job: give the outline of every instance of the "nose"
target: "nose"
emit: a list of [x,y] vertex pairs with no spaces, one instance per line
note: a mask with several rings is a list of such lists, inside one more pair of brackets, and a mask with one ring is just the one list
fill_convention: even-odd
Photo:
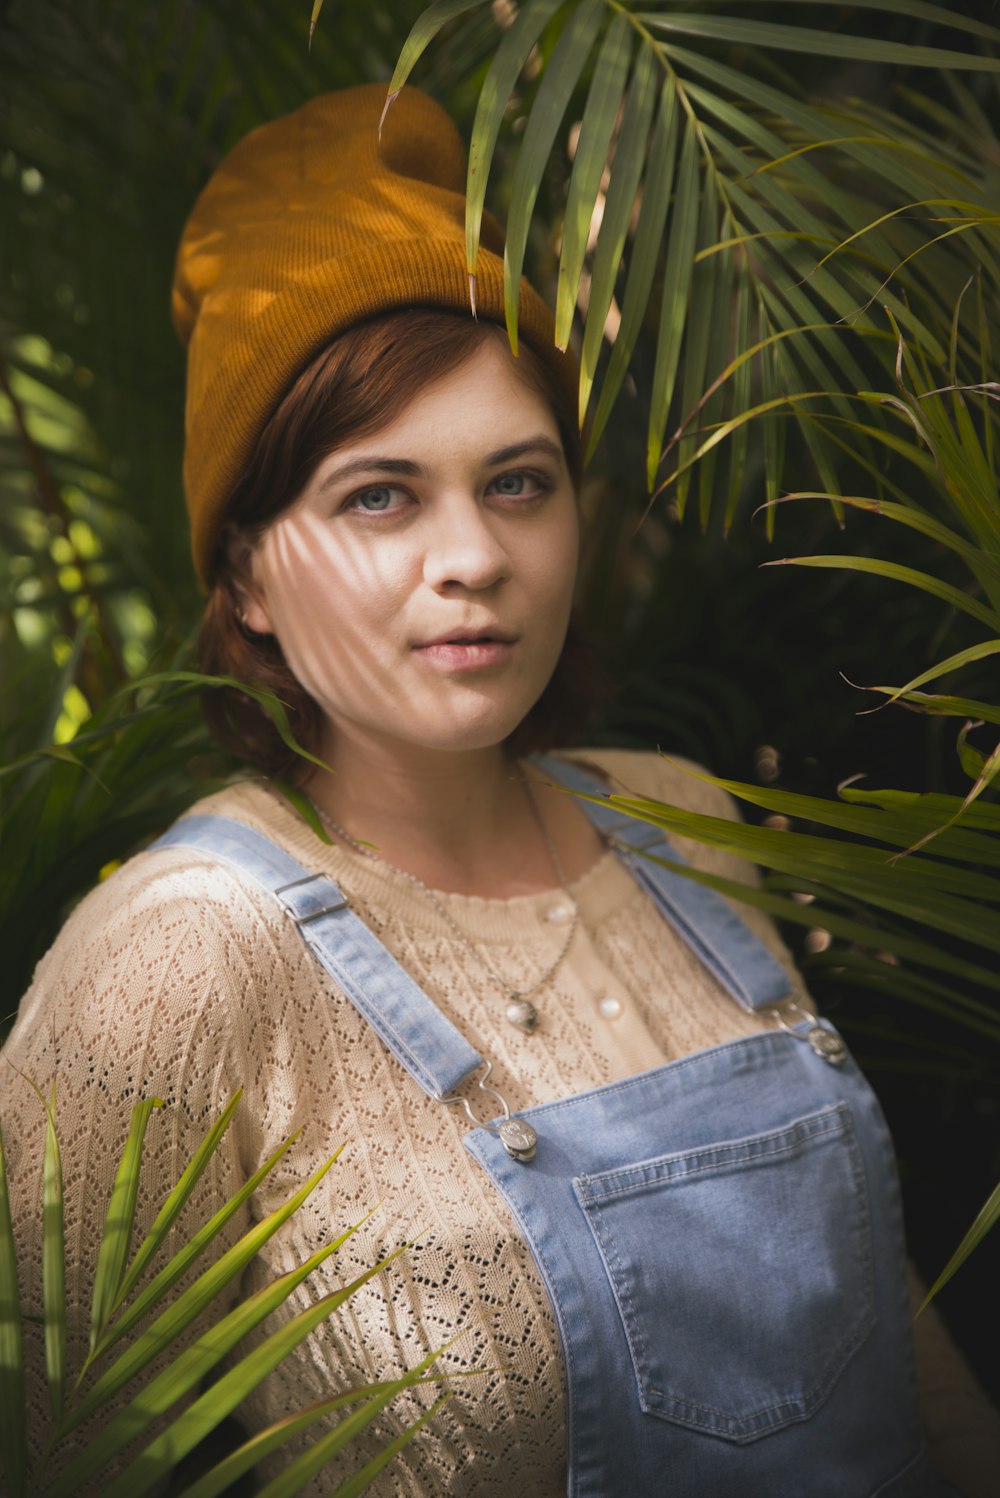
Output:
[[465,590],[484,591],[506,580],[511,574],[510,558],[499,538],[491,528],[487,517],[476,501],[470,498],[451,504],[442,504],[428,536],[424,562],[424,579],[431,588],[440,593]]

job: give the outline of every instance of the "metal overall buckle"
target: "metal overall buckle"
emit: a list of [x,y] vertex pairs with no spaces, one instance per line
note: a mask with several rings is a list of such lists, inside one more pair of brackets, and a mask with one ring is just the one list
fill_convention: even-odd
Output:
[[[765,1011],[773,1017],[778,1027],[797,1039],[807,1041],[817,1056],[835,1066],[843,1064],[847,1057],[847,1047],[838,1033],[824,1025],[821,1020],[794,1001],[786,1001],[781,1007],[776,1005]],[[805,1033],[789,1022],[787,1017],[797,1016],[797,1023],[808,1022],[810,1027]]]
[[503,1121],[497,1125],[478,1118],[467,1098],[454,1094],[441,1098],[442,1102],[449,1105],[460,1104],[473,1124],[497,1133],[507,1153],[516,1160],[526,1163],[535,1157],[538,1136],[534,1128],[525,1120],[511,1116],[509,1106],[500,1092],[487,1084],[494,1063],[486,1061],[484,1074],[477,1084],[479,1090],[498,1101],[503,1112]]

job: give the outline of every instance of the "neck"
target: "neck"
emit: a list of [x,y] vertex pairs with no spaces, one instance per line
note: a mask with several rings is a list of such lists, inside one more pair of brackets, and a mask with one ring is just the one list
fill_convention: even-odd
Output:
[[[323,756],[334,773],[317,771],[306,787],[314,803],[356,840],[373,845],[379,857],[435,888],[470,893],[494,892],[498,883],[506,895],[552,885],[557,881],[522,784],[520,768],[497,746],[481,750],[447,752],[366,741],[362,751],[342,729]],[[518,856],[540,844],[520,884],[517,876]]]

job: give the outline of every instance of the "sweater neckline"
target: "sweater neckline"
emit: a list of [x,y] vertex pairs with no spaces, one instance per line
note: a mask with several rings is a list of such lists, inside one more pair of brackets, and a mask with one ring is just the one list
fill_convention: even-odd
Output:
[[[240,780],[213,796],[203,809],[247,821],[276,841],[308,868],[332,877],[373,923],[398,920],[425,933],[454,938],[454,930],[426,895],[405,873],[386,862],[369,857],[338,842],[328,844],[318,838],[295,808],[268,782],[259,778]],[[625,905],[643,897],[641,890],[614,850],[607,847],[582,875],[568,885],[565,893],[557,883],[533,893],[508,897],[484,897],[434,889],[432,893],[470,940],[512,942],[543,931],[557,944],[565,938],[564,910],[567,892],[580,909],[581,916],[590,927]]]

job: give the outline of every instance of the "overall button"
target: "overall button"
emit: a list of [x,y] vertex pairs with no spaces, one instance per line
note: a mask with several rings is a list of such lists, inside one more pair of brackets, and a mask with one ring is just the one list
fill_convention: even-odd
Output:
[[600,998],[597,1005],[598,1010],[602,1017],[609,1020],[614,1020],[621,1016],[624,1007],[622,1002],[618,997],[609,994]]

